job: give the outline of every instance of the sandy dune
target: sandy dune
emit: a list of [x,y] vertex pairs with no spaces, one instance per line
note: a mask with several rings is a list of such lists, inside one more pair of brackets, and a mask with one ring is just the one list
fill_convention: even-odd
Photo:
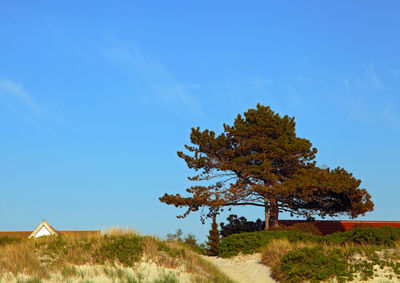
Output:
[[[252,254],[254,255],[240,256],[229,259],[222,258],[216,257],[210,257],[204,256],[204,258],[208,260],[218,267],[223,272],[234,280],[239,283],[256,283],[263,282],[268,283],[279,282],[270,277],[270,268],[260,263],[261,254]],[[356,279],[350,282],[368,282],[385,283],[400,282],[400,280],[394,276],[389,279],[388,274],[394,275],[392,271],[388,268],[381,270],[378,265],[373,267],[377,270],[375,273],[376,278],[363,281]],[[332,282],[336,282],[335,280]]]
[[263,282],[267,283],[278,282],[271,278],[270,273],[271,275],[270,268],[260,263],[261,254],[252,254],[254,255],[243,256],[239,256],[232,259],[228,259],[216,257],[204,257],[218,267],[222,271],[229,276],[234,280],[240,283],[256,283]]

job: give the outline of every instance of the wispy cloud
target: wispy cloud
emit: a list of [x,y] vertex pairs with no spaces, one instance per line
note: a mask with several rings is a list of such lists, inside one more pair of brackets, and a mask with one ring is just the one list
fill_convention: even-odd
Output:
[[400,78],[400,70],[396,69],[390,69],[389,71],[388,69],[388,74],[395,78]]
[[258,76],[254,76],[256,77],[251,77],[247,78],[247,81],[252,85],[255,87],[261,87],[272,84],[275,82],[275,79],[271,78],[266,78]]
[[157,63],[145,56],[137,45],[133,44],[129,44],[116,40],[108,40],[106,44],[96,45],[107,59],[116,64],[129,76],[133,83],[142,84],[150,91],[141,97],[144,100],[154,102],[174,112],[188,111],[195,115],[201,115],[200,110],[200,104],[197,98],[192,91],[200,86],[193,84],[189,84],[183,83],[178,80],[161,64]]
[[23,108],[36,116],[40,116],[41,112],[40,108],[31,95],[23,88],[21,84],[15,82],[9,79],[0,79],[0,97],[5,101],[10,104],[12,109],[19,109]]
[[398,103],[396,97],[396,90],[388,83],[383,83],[388,80],[388,75],[393,76],[397,75],[396,70],[390,70],[386,71],[382,70],[379,72],[373,63],[366,66],[365,73],[354,77],[344,76],[338,80],[338,87],[336,90],[337,95],[335,100],[336,104],[355,119],[371,124],[376,123],[381,123],[399,129],[400,127],[400,113],[395,110]]
[[369,78],[372,83],[373,86],[378,89],[384,89],[385,87],[385,86],[382,81],[378,76],[375,70],[375,65],[371,63],[371,64],[368,65],[367,69],[367,73]]

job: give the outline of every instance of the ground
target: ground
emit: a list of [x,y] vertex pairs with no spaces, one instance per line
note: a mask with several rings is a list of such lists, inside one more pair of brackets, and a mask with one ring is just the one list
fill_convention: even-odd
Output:
[[269,283],[273,283],[278,282],[271,278],[271,273],[270,268],[260,263],[261,255],[257,253],[252,255],[240,256],[230,259],[221,258],[217,257],[204,257],[219,268],[223,272],[234,280],[240,283],[257,283],[262,282]]

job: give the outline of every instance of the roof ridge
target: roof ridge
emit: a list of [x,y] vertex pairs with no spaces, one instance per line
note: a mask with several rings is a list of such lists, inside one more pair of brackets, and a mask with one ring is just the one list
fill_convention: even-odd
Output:
[[55,235],[59,235],[60,233],[56,230],[43,219],[42,221],[30,235],[28,238],[30,238],[35,237],[37,233],[41,230],[42,227],[44,227],[51,233],[49,234]]

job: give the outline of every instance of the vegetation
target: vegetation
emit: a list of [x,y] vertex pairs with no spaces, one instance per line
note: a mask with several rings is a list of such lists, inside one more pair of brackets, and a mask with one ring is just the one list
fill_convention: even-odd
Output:
[[390,280],[400,279],[400,228],[393,228],[388,226],[380,228],[364,227],[358,227],[345,232],[339,232],[324,236],[285,230],[250,232],[235,234],[222,238],[219,247],[219,257],[230,257],[240,254],[250,254],[261,251],[262,257],[262,263],[271,267],[273,277],[280,282],[301,282],[306,281],[313,282],[328,281],[335,278],[338,282],[342,282],[354,280],[368,280],[377,277],[379,270],[386,271],[383,276]]
[[19,238],[2,237],[0,237],[0,247],[5,245],[7,244],[20,242],[23,240]]
[[197,182],[205,181],[205,185],[199,184],[186,189],[188,196],[166,194],[159,199],[163,202],[178,207],[186,207],[187,211],[180,217],[184,217],[190,213],[203,208],[208,209],[206,214],[202,215],[202,221],[206,217],[212,217],[225,207],[238,206],[256,206],[264,208],[265,214],[265,229],[278,225],[278,216],[281,211],[285,211],[308,218],[317,215],[323,217],[344,214],[354,218],[359,215],[373,210],[373,204],[368,193],[365,189],[360,188],[361,181],[342,168],[331,169],[317,167],[314,161],[317,151],[307,139],[301,138],[296,136],[294,118],[286,115],[282,117],[273,111],[269,107],[258,104],[256,109],[249,109],[243,116],[239,114],[232,125],[223,124],[224,132],[218,135],[208,129],[201,131],[199,127],[192,129],[190,137],[192,145],[184,145],[188,153],[178,152],[178,156],[185,160],[189,168],[194,169],[198,174],[188,179]]
[[216,221],[216,217],[215,214],[213,218],[211,230],[209,231],[208,242],[207,241],[208,249],[208,255],[214,256],[218,255],[218,248],[220,240],[220,235],[218,229],[218,225]]
[[[228,224],[220,223],[221,229],[221,236],[224,237],[235,234],[246,232],[251,232],[260,231],[264,230],[265,225],[265,221],[258,219],[255,221],[249,221],[244,217],[239,218],[235,215],[232,214],[227,217]],[[317,235],[321,235],[321,233],[317,227],[311,222],[305,222],[303,223],[296,223],[292,225],[287,226],[281,225],[278,227],[273,227],[270,229],[277,230],[291,230],[299,232],[309,232]]]
[[383,246],[347,244],[343,245],[309,242],[305,243],[301,242],[292,243],[285,239],[272,240],[263,250],[262,255],[262,262],[272,268],[272,274],[275,279],[282,282],[298,282],[309,281],[313,282],[326,281],[335,278],[338,282],[342,282],[354,280],[366,280],[376,278],[378,270],[386,270],[385,278],[392,280],[395,278],[400,279],[400,250],[385,249]]
[[373,227],[357,228],[352,229],[346,232],[338,232],[324,236],[317,235],[310,233],[302,233],[291,230],[286,230],[264,231],[235,234],[222,238],[219,247],[219,256],[224,257],[230,257],[238,255],[239,253],[246,254],[250,254],[261,251],[261,249],[273,240],[278,239],[285,239],[292,243],[300,242],[305,243],[312,243],[336,245],[354,244],[355,245],[370,245],[391,248],[395,247],[397,241],[400,241],[400,228],[393,228],[389,226],[385,226],[380,228]]
[[165,235],[167,236],[167,241],[171,242],[175,241],[179,243],[184,244],[193,251],[203,255],[207,254],[207,249],[205,244],[203,243],[199,244],[197,239],[195,235],[190,233],[186,236],[184,237],[181,229],[177,229],[175,233]]
[[179,268],[188,274],[193,282],[232,282],[215,267],[203,259],[183,242],[175,241],[163,241],[153,237],[139,235],[131,231],[125,232],[115,228],[108,234],[98,237],[88,237],[72,238],[57,236],[43,237],[20,241],[9,241],[0,247],[0,281],[15,280],[19,282],[40,282],[44,280],[63,282],[71,279],[83,282],[92,278],[109,278],[104,280],[123,282],[148,282],[148,278],[144,278],[140,271],[145,263],[156,264],[158,272],[151,282],[179,282],[179,271],[166,273],[162,270]]
[[235,234],[246,232],[252,232],[264,230],[265,226],[265,221],[260,221],[262,220],[258,219],[255,221],[249,221],[244,217],[243,216],[238,218],[238,216],[233,214],[232,214],[227,217],[227,224],[223,223],[220,223],[221,231],[220,233],[222,237],[225,237],[230,235]]

